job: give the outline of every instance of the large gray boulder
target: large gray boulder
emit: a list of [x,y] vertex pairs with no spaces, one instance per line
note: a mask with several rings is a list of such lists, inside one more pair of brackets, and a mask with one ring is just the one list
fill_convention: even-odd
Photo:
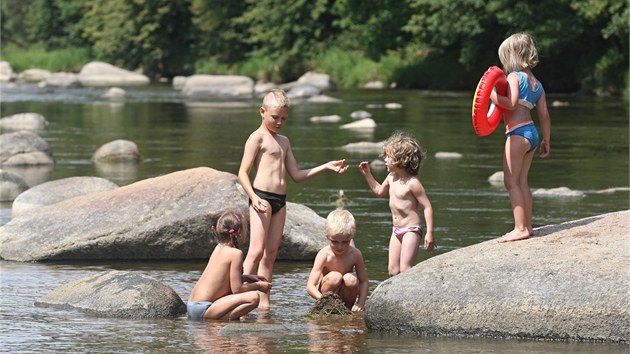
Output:
[[118,185],[106,179],[98,177],[82,176],[78,176],[49,181],[38,185],[25,191],[17,196],[13,202],[11,211],[13,218],[30,212],[34,209],[44,206],[53,204],[79,196],[97,192],[108,191],[118,188]]
[[177,293],[170,287],[146,276],[126,271],[109,271],[84,278],[62,285],[35,301],[35,305],[41,307],[50,307],[66,309],[75,309],[90,315],[99,317],[131,318],[135,319],[168,318],[178,317],[186,314],[186,306]]
[[0,135],[0,166],[27,165],[43,165],[54,164],[54,159],[47,142],[35,133],[28,131],[16,131],[18,132],[7,133]]
[[[247,198],[235,175],[208,168],[201,167],[141,181],[109,191],[80,196],[50,205],[38,208],[37,212],[18,216],[0,228],[0,258],[15,261],[28,261],[154,259],[207,259],[216,243],[209,235],[209,227],[221,211],[227,208],[238,208],[247,211]],[[308,208],[291,203],[287,205],[287,221],[279,256],[282,260],[312,260],[319,249],[327,244],[323,235],[324,219]]]
[[625,342],[630,341],[630,211],[628,210],[535,229],[536,236],[527,240],[500,244],[493,240],[449,252],[429,259],[404,272],[381,283],[372,293],[366,305],[366,324],[371,330],[405,333],[447,335],[491,336],[543,339]]
[[131,86],[146,85],[150,83],[150,80],[147,76],[123,69],[104,62],[91,62],[83,66],[78,76],[79,81],[82,86],[91,87],[114,86]]

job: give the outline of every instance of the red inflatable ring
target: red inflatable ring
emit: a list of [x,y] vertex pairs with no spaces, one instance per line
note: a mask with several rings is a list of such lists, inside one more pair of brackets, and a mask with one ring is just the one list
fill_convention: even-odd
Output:
[[479,82],[473,99],[472,110],[472,124],[475,131],[478,136],[486,136],[492,133],[498,126],[504,113],[504,109],[496,105],[490,101],[490,95],[495,86],[498,93],[502,95],[506,95],[508,85],[506,76],[500,68],[496,66],[491,66],[483,75]]

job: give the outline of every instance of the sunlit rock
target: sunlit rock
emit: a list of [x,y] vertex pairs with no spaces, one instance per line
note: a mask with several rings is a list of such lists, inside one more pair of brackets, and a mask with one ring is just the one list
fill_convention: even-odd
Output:
[[[37,208],[37,212],[21,214],[0,228],[0,258],[13,261],[110,260],[174,260],[207,259],[216,244],[216,240],[210,236],[209,227],[221,212],[228,208],[240,209],[247,215],[247,196],[240,185],[236,175],[204,167],[200,167],[140,181],[108,191],[87,194]],[[278,260],[312,261],[319,250],[327,244],[323,234],[325,220],[308,207],[288,202],[287,207],[287,216],[281,245],[278,254]],[[248,244],[241,247],[246,253]]]
[[34,68],[25,70],[17,75],[17,79],[20,81],[33,82],[38,82],[46,79],[51,76],[51,72],[49,70]]
[[253,96],[254,90],[254,81],[250,78],[246,76],[234,75],[192,75],[187,78],[182,88],[182,93],[187,96],[197,98],[228,97],[245,97],[249,98]]
[[491,185],[496,186],[503,186],[504,184],[504,172],[502,171],[498,171],[494,173],[489,177],[488,176],[488,181]]
[[357,111],[353,111],[350,115],[351,118],[355,120],[359,120],[363,119],[372,118],[372,114],[369,112],[363,110],[359,110]]
[[151,82],[147,76],[123,69],[104,62],[90,62],[82,67],[81,71],[79,73],[79,80],[82,86],[92,87],[93,86],[128,86],[147,85]]
[[28,131],[22,130],[17,132],[7,133],[0,135],[0,166],[23,165],[39,165],[54,164],[54,159],[47,142],[35,133]]
[[127,94],[125,90],[121,88],[117,87],[112,87],[107,90],[101,97],[116,100],[120,100],[125,99]]
[[101,146],[94,154],[92,158],[93,161],[106,162],[138,162],[143,159],[137,146],[134,142],[121,139],[118,140],[112,141]]
[[393,109],[391,110],[400,109],[402,108],[402,104],[394,102],[389,103],[385,104],[385,108],[388,109]]
[[37,113],[30,112],[26,113],[22,113],[16,114],[9,116],[4,117],[0,119],[0,130],[14,130],[12,131],[21,130],[31,130],[35,131],[44,129],[48,123],[43,115]]
[[10,64],[6,61],[0,61],[0,82],[7,82],[13,79],[14,77],[14,73],[12,68]]
[[314,116],[309,119],[312,122],[319,123],[323,122],[328,123],[335,123],[341,121],[342,117],[338,115],[329,115],[327,116]]
[[369,118],[364,118],[366,119],[362,119],[340,126],[341,129],[347,129],[351,130],[356,129],[373,129],[376,127],[376,123],[373,119]]
[[53,87],[70,88],[74,88],[81,87],[81,82],[80,82],[78,74],[74,73],[62,72],[55,72],[46,78],[44,82],[45,83],[44,87]]
[[436,159],[460,159],[464,156],[460,153],[456,152],[438,152],[434,155]]
[[355,152],[364,153],[379,154],[382,152],[383,142],[359,142],[355,143],[350,143],[343,146],[340,148],[349,152]]
[[586,195],[583,191],[573,190],[567,187],[559,187],[557,188],[546,189],[542,188],[536,189],[531,193],[535,197],[539,197],[560,198],[580,198]]
[[40,207],[56,203],[79,196],[93,193],[112,190],[118,188],[118,185],[105,179],[97,177],[80,176],[60,179],[43,183],[29,189],[18,195],[13,202],[12,207],[12,217],[14,218],[18,216],[29,212]]
[[491,240],[438,255],[418,264],[411,269],[380,283],[370,295],[365,308],[366,325],[373,331],[415,334],[421,335],[523,338],[558,340],[628,342],[630,338],[630,254],[628,246],[630,239],[630,211],[627,210],[534,229],[535,237],[515,242],[501,243]]

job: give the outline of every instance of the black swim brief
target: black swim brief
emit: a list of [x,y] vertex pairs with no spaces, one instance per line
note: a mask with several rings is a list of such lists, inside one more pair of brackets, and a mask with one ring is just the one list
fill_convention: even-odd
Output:
[[[253,188],[256,195],[270,203],[273,215],[283,208],[286,204],[286,195],[284,195],[268,192]],[[249,205],[253,204],[252,203],[251,199],[249,199]]]

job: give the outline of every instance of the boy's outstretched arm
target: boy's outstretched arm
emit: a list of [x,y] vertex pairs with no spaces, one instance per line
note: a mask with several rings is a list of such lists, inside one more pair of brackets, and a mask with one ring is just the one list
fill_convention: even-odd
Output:
[[340,160],[330,161],[326,163],[316,167],[310,169],[302,170],[299,169],[297,162],[293,154],[290,146],[289,146],[285,160],[285,165],[288,173],[292,180],[296,182],[301,182],[311,178],[320,173],[326,170],[330,170],[337,173],[341,174],[348,170],[349,166],[344,167],[345,159]]

